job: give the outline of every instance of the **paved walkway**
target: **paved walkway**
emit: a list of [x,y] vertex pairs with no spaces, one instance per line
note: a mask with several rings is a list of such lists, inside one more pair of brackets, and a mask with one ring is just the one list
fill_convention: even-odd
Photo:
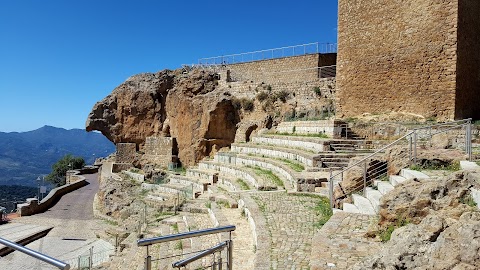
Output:
[[365,237],[368,227],[373,222],[375,222],[374,217],[366,215],[342,212],[337,212],[331,218],[319,231],[314,237],[311,255],[311,269],[319,270],[322,269],[336,269],[338,270],[349,269],[358,262],[363,260],[366,257],[379,251],[381,244]]
[[[97,258],[104,257],[106,253],[111,252],[113,247],[110,243],[97,239],[97,233],[101,233],[108,225],[102,221],[93,219],[93,198],[98,189],[98,185],[97,174],[84,175],[90,184],[63,196],[57,204],[44,213],[31,216],[21,217],[12,221],[12,224],[20,224],[39,225],[53,227],[52,231],[45,237],[29,244],[28,247],[69,263],[73,264],[77,263],[79,256],[88,254],[89,248],[94,247],[93,252],[97,254]],[[4,270],[15,269],[56,269],[48,265],[19,252],[14,252],[0,259],[0,269]]]
[[271,243],[270,258],[270,269],[310,269],[310,256],[313,236],[319,229],[313,224],[316,223],[318,218],[314,209],[318,198],[303,196],[296,196],[290,195],[284,192],[262,192],[250,195],[258,204],[265,217],[270,238]]

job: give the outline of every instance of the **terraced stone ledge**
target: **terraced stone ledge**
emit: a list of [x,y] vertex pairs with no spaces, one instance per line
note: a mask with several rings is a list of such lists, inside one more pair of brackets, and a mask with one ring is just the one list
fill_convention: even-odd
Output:
[[321,160],[319,156],[315,154],[311,153],[307,153],[304,151],[288,148],[284,148],[276,146],[253,145],[251,144],[231,144],[231,151],[242,154],[249,154],[262,155],[274,158],[282,158],[297,161],[301,163],[306,166],[313,167],[317,167],[321,164]]

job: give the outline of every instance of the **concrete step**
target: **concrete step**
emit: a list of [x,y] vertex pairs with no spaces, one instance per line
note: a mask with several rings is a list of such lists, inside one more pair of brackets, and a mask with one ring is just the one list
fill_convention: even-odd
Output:
[[398,184],[402,183],[407,180],[405,177],[398,175],[390,175],[389,178],[389,182],[394,186],[398,185]]
[[477,163],[464,160],[462,161],[460,161],[460,168],[463,170],[475,170],[480,169],[480,167]]
[[401,176],[407,179],[417,178],[418,179],[426,179],[430,178],[429,176],[421,172],[413,170],[407,169],[402,169],[400,172],[400,176]]
[[390,191],[394,189],[394,186],[389,183],[390,182],[382,181],[374,181],[374,185],[376,185],[379,192],[383,195],[384,195]]
[[359,209],[358,208],[358,207],[353,204],[348,203],[344,203],[343,206],[343,210],[344,212],[353,213],[360,213]]
[[352,194],[354,205],[357,206],[358,209],[360,213],[370,215],[375,215],[376,213],[373,206],[370,201],[366,198],[360,195],[356,194]]
[[378,190],[376,190],[370,187],[367,187],[366,190],[366,196],[372,205],[376,213],[378,213],[379,212],[380,200],[382,196],[382,192],[381,194]]

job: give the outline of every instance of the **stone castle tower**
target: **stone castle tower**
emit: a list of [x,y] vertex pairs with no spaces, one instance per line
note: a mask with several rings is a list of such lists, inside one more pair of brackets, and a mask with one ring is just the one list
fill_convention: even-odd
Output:
[[435,118],[439,120],[456,119],[472,117],[480,120],[480,0],[392,0],[378,1],[356,0],[339,0],[337,79],[337,104],[341,115],[346,117],[367,113],[407,112]]

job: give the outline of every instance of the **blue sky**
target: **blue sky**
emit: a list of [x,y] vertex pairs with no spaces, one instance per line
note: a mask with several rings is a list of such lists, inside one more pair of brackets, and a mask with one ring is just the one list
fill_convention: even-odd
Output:
[[177,68],[186,63],[195,63],[199,58],[314,42],[336,42],[337,0],[273,1],[168,1],[140,0],[133,1],[107,0],[96,1],[90,0],[26,0],[18,1],[0,0],[0,132],[26,131],[49,125],[65,128],[84,128],[86,119],[94,104],[110,93],[114,88],[133,74]]

